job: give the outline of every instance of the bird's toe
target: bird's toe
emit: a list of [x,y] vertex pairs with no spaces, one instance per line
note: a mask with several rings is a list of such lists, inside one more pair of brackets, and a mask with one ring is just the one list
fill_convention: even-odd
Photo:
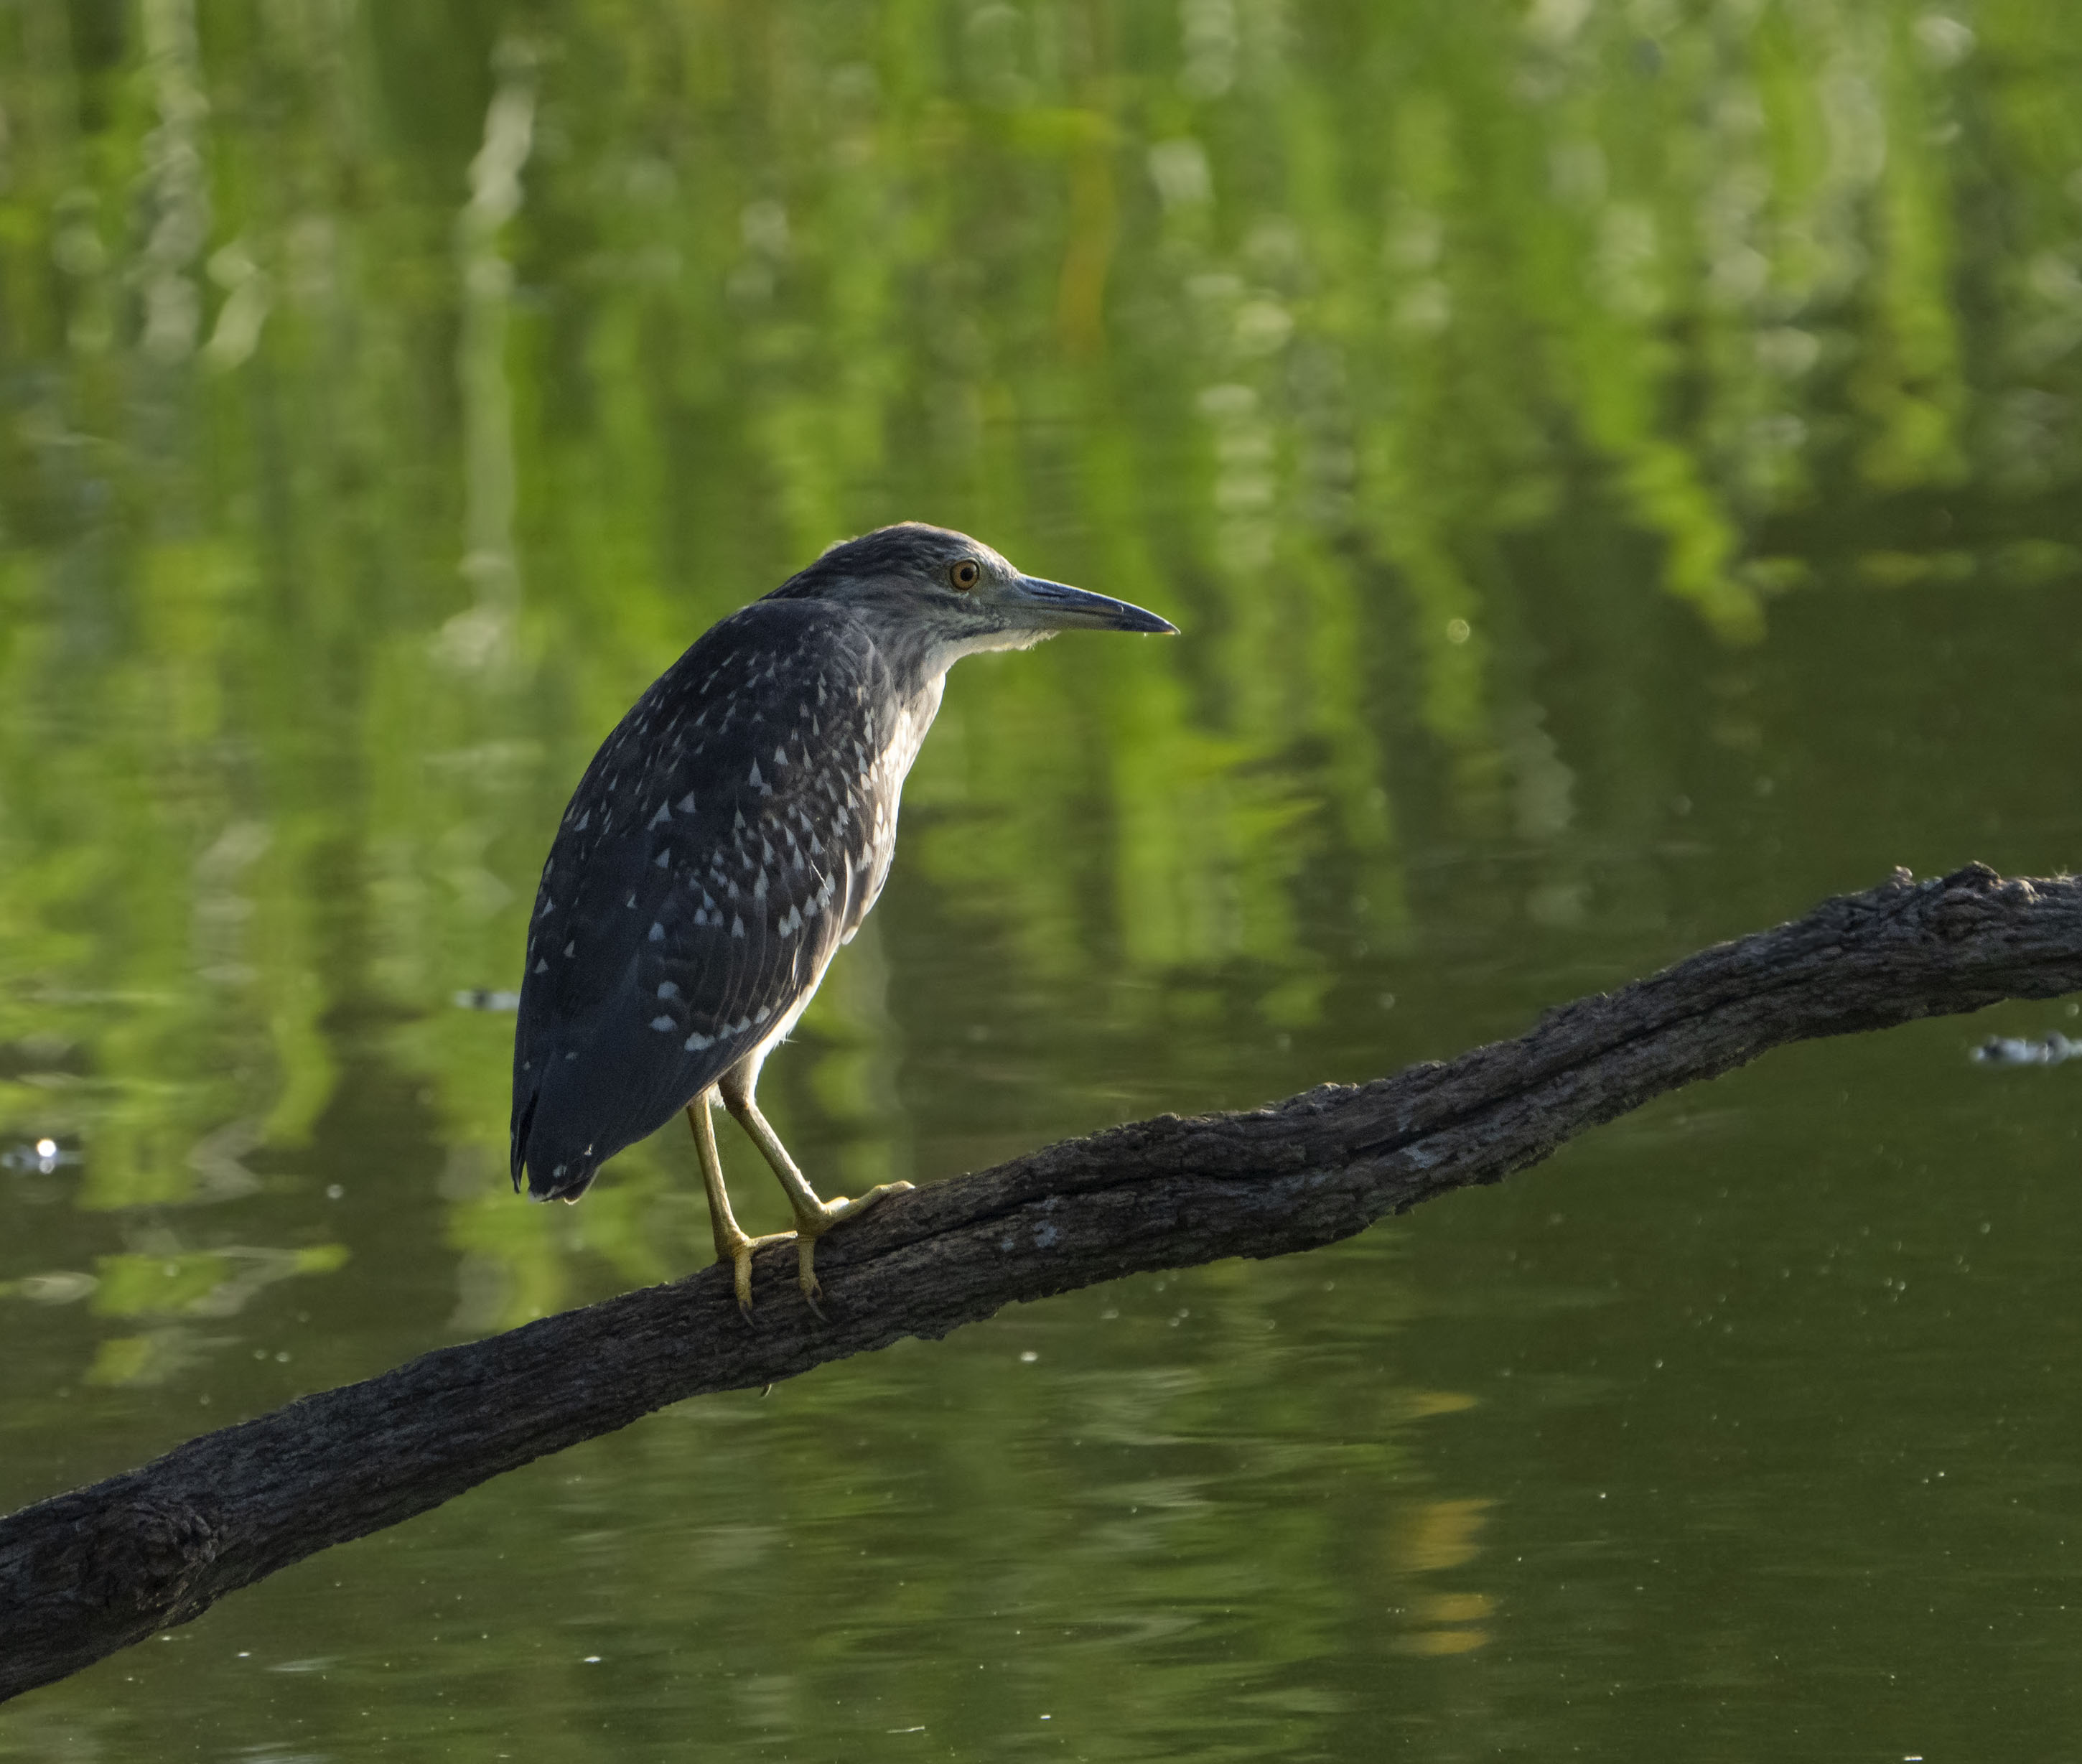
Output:
[[732,1264],[734,1291],[739,1309],[748,1322],[752,1320],[752,1306],[751,1281],[753,1254],[761,1248],[795,1240],[798,1234],[791,1230],[752,1238],[737,1231],[727,1236],[719,1230],[719,1260],[728,1260]]

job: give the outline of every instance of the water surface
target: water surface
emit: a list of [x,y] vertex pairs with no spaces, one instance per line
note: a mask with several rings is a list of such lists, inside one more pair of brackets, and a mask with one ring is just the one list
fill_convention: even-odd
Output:
[[[515,985],[527,898],[557,814],[594,745],[680,648],[835,538],[904,517],[972,530],[1027,568],[1167,612],[1174,643],[1081,638],[962,665],[912,782],[889,893],[765,1082],[775,1123],[826,1189],[942,1177],[1119,1119],[1255,1103],[1521,1032],[1543,1010],[1908,867],[2052,871],[2076,862],[2082,745],[2082,17],[2020,0],[1462,4],[397,6],[81,0],[0,10],[0,1505],[39,1499],[311,1390],[707,1261],[708,1228],[683,1131],[630,1150],[578,1209],[527,1207],[504,1178],[511,1018],[455,1001]],[[306,1564],[0,1715],[0,1758],[1814,1758],[2070,1756],[2081,1714],[2075,1070],[1974,1067],[1976,1037],[2075,1027],[2060,1003],[1786,1051],[1589,1136],[1545,1167],[1308,1256],[1121,1282],[750,1394],[689,1403]],[[725,1137],[747,1225],[786,1218],[746,1146]]]

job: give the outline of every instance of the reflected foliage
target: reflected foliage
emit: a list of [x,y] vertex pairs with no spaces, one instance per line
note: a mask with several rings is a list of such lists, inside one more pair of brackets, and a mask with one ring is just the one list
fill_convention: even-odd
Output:
[[[2072,863],[2053,833],[2073,785],[1979,762],[1937,774],[1961,694],[2047,706],[2068,688],[2057,629],[2082,573],[2082,12],[2021,0],[1941,11],[1886,0],[1551,0],[812,4],[72,0],[0,7],[0,1189],[26,1223],[0,1268],[11,1442],[81,1425],[74,1391],[100,1390],[96,1469],[186,1431],[210,1399],[243,1409],[708,1259],[684,1134],[632,1150],[578,1210],[516,1204],[504,1180],[510,1019],[451,1001],[512,984],[537,866],[571,784],[623,707],[697,632],[840,537],[907,517],[971,530],[1029,568],[1161,610],[1186,631],[1175,644],[1078,642],[964,665],[912,779],[896,880],[769,1078],[777,1123],[826,1188],[948,1173],[1053,1135],[1165,1107],[1237,1106],[1511,1029],[1528,1010],[1911,859]],[[1452,1578],[1492,1521],[1487,1492],[1417,1490],[1341,1515],[1272,1470],[1251,1509],[1329,1559],[1347,1522],[1408,1594],[1389,1652],[1439,1658],[1482,1647],[1493,1597]],[[1144,1499],[1016,1475],[1031,1534],[993,1547],[1014,1580],[1059,1550],[1043,1509],[1094,1502],[1092,1531],[1038,1575],[1148,1559],[1147,1612],[1253,1602],[1221,1580],[1230,1512],[1152,1470]],[[1204,1369],[1171,1384],[1127,1353],[1055,1389],[1089,1437],[1211,1404]],[[1288,1391],[1270,1360],[1257,1395],[1297,1466],[1340,1427],[1329,1386]],[[1355,1702],[1271,1674],[1258,1734],[1335,1734]],[[945,1491],[890,1499],[987,1517],[1000,1475],[942,1441]],[[1351,1473],[1383,1481],[1427,1398],[1397,1386]],[[859,1592],[928,1627],[983,1622],[953,1585]],[[1238,1635],[1253,1659],[1300,1658],[1363,1617],[1324,1609],[1294,1631]],[[783,1545],[750,1524],[703,1533],[717,1574],[749,1574]],[[960,1387],[971,1421],[1013,1402],[997,1358]],[[1755,859],[1719,893],[1683,865],[1711,848]],[[1865,692],[1868,709],[1815,747],[1808,712]],[[1243,1331],[1259,1272],[1206,1277]],[[8,1482],[24,1498],[82,1471],[53,1453]],[[753,1503],[767,1472],[751,1446],[721,1472]],[[2004,739],[2067,742],[2050,711]],[[1153,1756],[1160,1717],[1104,1756]],[[746,1732],[779,1706],[744,1679]],[[1962,842],[2025,826],[2012,851]],[[847,1455],[811,1429],[789,1450]]]

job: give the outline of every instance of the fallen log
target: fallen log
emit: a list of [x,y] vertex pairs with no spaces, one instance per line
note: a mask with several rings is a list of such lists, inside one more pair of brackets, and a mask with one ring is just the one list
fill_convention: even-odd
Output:
[[1553,1010],[1527,1035],[1356,1087],[1325,1086],[1254,1112],[1134,1122],[889,1200],[820,1246],[825,1315],[816,1315],[795,1292],[791,1250],[760,1255],[753,1326],[735,1310],[727,1269],[714,1268],[460,1346],[188,1441],[143,1467],[30,1506],[0,1521],[0,1700],[62,1677],[162,1629],[195,1618],[224,1595],[314,1553],[420,1513],[489,1478],[694,1395],[770,1383],[909,1336],[937,1338],[1001,1308],[1142,1271],[1304,1251],[1338,1240],[1447,1190],[1493,1181],[1546,1158],[1565,1140],[1677,1087],[1726,1071],[1783,1044],[2082,990],[2082,880],[2006,880],[1979,865],[1920,884],[1903,871],[1870,892],[1831,899],[1798,920],[1705,950],[1647,979]]

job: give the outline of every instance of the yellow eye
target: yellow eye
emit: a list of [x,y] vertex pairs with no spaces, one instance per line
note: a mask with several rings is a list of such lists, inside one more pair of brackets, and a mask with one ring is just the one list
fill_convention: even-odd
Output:
[[950,571],[950,580],[956,589],[964,592],[972,589],[979,582],[980,572],[976,563],[968,560],[963,560],[953,565]]

